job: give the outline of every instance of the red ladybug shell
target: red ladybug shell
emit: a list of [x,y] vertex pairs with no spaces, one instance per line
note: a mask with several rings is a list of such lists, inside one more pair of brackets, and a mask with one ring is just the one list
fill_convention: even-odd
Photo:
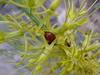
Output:
[[54,34],[50,32],[45,32],[44,35],[45,38],[48,42],[48,44],[51,44],[55,39],[56,38]]

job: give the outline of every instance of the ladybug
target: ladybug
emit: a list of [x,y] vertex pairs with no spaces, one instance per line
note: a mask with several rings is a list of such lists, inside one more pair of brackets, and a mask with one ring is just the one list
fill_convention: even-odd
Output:
[[54,34],[50,32],[45,32],[44,35],[45,39],[47,40],[48,44],[51,44],[56,38],[55,34]]

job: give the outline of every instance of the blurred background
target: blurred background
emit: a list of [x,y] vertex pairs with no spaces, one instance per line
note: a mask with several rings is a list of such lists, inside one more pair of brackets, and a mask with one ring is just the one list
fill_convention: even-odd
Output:
[[[18,54],[19,52],[18,53],[18,48],[16,48],[18,44],[18,42],[12,42],[14,43],[9,42],[7,43],[0,44],[0,75],[22,75],[23,72],[26,75],[28,75],[28,71],[26,69],[22,69],[18,70],[18,68],[16,68],[15,64],[18,60],[19,61],[20,58]],[[29,22],[29,20],[23,13],[20,9],[19,11],[19,8],[11,4],[9,5],[2,4],[1,6],[0,4],[0,15],[4,15],[8,14],[12,16],[18,21],[20,22],[24,20],[24,21]],[[79,28],[79,30],[81,30],[83,32],[87,32],[89,30],[94,30],[94,32],[100,33],[100,9],[96,11],[93,15],[89,17],[89,22]],[[59,17],[58,15],[57,19],[53,18],[51,19],[52,23],[56,23],[55,22],[59,25],[62,25],[65,20],[65,8],[63,0],[62,3],[60,6],[55,12],[59,13]],[[0,31],[10,32],[9,31],[9,27],[4,23],[0,22]],[[100,0],[98,0],[96,3],[88,13],[91,13],[94,9],[98,7],[100,8]],[[87,8],[91,6],[91,4],[96,0],[87,0],[86,5]],[[47,7],[51,4],[53,0],[46,0],[45,4],[43,4]],[[80,4],[81,0],[75,0],[76,2],[76,7],[78,8]],[[16,16],[18,16],[22,15],[23,14],[23,16],[19,19],[16,18]],[[94,18],[95,20],[93,23]],[[66,1],[67,3],[67,0]],[[99,38],[100,40],[100,37]]]

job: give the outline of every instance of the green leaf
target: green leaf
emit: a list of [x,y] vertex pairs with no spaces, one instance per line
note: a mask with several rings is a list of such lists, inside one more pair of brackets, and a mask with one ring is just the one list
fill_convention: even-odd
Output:
[[36,1],[34,0],[27,0],[28,6],[31,8],[35,6],[36,5]]
[[76,25],[79,26],[83,25],[84,24],[89,20],[85,17],[86,18],[83,18],[75,22]]
[[85,14],[87,12],[85,10],[79,13],[80,17],[81,16]]
[[0,5],[4,4],[6,1],[4,0],[0,0]]
[[73,24],[71,24],[66,22],[64,26],[64,29],[68,29],[69,30],[73,29],[77,27],[76,24],[71,23]]
[[38,7],[42,6],[45,2],[47,0],[36,0],[38,1],[34,0],[36,1],[36,7]]
[[50,9],[54,11],[59,5],[60,5],[61,1],[62,0],[54,0],[50,6],[49,10]]
[[75,13],[73,8],[70,8],[68,16],[69,20],[70,18],[71,20],[75,18]]
[[32,63],[36,61],[36,59],[31,59],[27,62]]
[[30,10],[32,9],[22,9],[23,11],[24,12],[28,15],[33,22],[37,24],[35,25],[42,27],[43,25],[43,23],[35,16],[30,13]]
[[65,75],[70,73],[68,72],[71,72],[73,68],[73,63],[70,61],[64,64],[66,65],[63,67],[61,73],[60,71],[60,75]]
[[41,65],[37,65],[39,66],[36,66],[36,71],[41,71],[42,70],[42,66]]
[[3,17],[0,16],[0,21],[4,20]]
[[100,44],[93,44],[89,46],[83,51],[87,52],[92,51],[99,49],[100,49]]
[[3,32],[0,32],[0,43],[3,43],[5,40],[5,35],[7,35]]
[[61,67],[62,63],[57,63],[52,69],[53,72],[57,70],[57,69]]
[[89,40],[89,36],[87,35],[85,35],[85,38],[83,42],[82,43],[82,47],[85,48],[88,44]]
[[21,4],[25,2],[25,0],[16,0],[14,1]]

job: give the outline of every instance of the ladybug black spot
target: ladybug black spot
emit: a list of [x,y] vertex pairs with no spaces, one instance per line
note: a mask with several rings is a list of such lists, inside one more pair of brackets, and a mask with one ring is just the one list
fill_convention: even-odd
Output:
[[85,60],[88,60],[88,54],[85,54],[84,57]]
[[71,42],[66,39],[65,41],[65,45],[68,47],[71,47]]
[[69,47],[71,47],[70,43],[67,42],[66,45]]

